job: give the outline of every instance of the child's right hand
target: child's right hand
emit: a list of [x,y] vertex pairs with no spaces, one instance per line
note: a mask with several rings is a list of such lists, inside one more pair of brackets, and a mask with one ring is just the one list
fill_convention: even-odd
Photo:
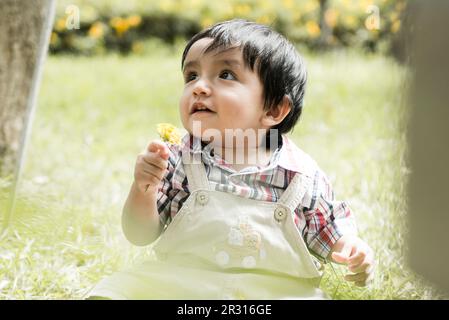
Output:
[[169,149],[165,143],[156,140],[149,143],[145,150],[138,155],[136,162],[134,173],[134,180],[139,190],[143,193],[150,192],[157,193],[159,184],[163,178],[167,169],[169,154]]

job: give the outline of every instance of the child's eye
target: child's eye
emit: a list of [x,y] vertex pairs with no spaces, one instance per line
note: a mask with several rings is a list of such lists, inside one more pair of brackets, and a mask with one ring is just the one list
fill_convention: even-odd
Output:
[[220,77],[227,80],[236,80],[236,78],[232,72],[226,70],[222,72],[221,71]]
[[196,79],[197,75],[195,72],[190,72],[186,74],[184,78],[185,82],[187,83]]

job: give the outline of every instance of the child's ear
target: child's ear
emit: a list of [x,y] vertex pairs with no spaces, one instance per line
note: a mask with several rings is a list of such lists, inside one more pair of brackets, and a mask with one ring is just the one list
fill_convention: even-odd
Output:
[[291,109],[291,105],[290,100],[287,96],[284,96],[282,101],[274,108],[269,109],[271,110],[266,111],[262,119],[261,118],[262,125],[269,127],[272,127],[282,122],[285,117],[287,116]]

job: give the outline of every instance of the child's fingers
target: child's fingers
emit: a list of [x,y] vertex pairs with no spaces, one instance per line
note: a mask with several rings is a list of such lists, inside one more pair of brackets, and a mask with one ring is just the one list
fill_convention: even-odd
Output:
[[340,253],[336,252],[335,251],[332,255],[332,259],[337,263],[341,263],[342,264],[346,263],[347,259],[348,258]]
[[348,262],[349,265],[352,266],[356,266],[360,265],[364,261],[366,257],[366,253],[363,251],[355,250],[355,253],[349,257]]
[[169,150],[167,146],[164,142],[157,140],[150,142],[147,147],[147,151],[155,153],[157,153],[165,160],[167,160],[169,156]]
[[161,169],[160,167],[153,164],[147,164],[146,166],[142,168],[142,171],[155,177],[160,180],[162,180],[165,175],[165,170]]
[[143,153],[142,158],[143,162],[147,165],[151,165],[155,166],[160,169],[158,170],[163,170],[167,169],[167,160],[166,160],[162,158],[158,155],[153,153],[148,152],[144,154]]
[[151,173],[145,172],[139,172],[136,177],[136,181],[138,181],[138,185],[139,187],[142,191],[146,191],[147,187],[151,186],[155,187],[159,185],[161,181],[161,179],[155,175]]
[[371,265],[371,263],[367,261],[357,266],[355,266],[349,265],[349,270],[354,273],[366,272],[369,273],[368,270],[370,269]]
[[354,254],[350,257],[349,258],[348,262],[350,267],[357,267],[361,265],[363,263],[367,261],[370,262],[373,260],[373,253],[371,249],[370,248],[362,247],[363,248],[358,248]]
[[348,263],[348,259],[352,251],[353,247],[351,243],[347,242],[342,249],[341,252],[336,252],[332,253],[332,258],[335,262],[340,263],[346,264]]

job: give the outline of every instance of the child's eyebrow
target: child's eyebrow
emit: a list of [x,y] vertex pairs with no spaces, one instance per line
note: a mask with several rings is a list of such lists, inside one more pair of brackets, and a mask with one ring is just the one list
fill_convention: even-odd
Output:
[[183,67],[183,71],[186,71],[184,70],[190,67],[195,67],[199,66],[199,61],[197,60],[193,60],[186,62]]
[[220,59],[222,60],[217,60],[217,63],[223,64],[232,67],[237,67],[241,66],[241,64],[239,60],[231,59]]
[[[223,65],[226,65],[230,67],[240,67],[241,65],[240,61],[239,60],[231,59],[221,59],[219,60],[215,60],[215,63]],[[183,71],[190,67],[198,67],[200,63],[199,62],[198,60],[192,60],[190,61],[189,61],[184,64]]]

